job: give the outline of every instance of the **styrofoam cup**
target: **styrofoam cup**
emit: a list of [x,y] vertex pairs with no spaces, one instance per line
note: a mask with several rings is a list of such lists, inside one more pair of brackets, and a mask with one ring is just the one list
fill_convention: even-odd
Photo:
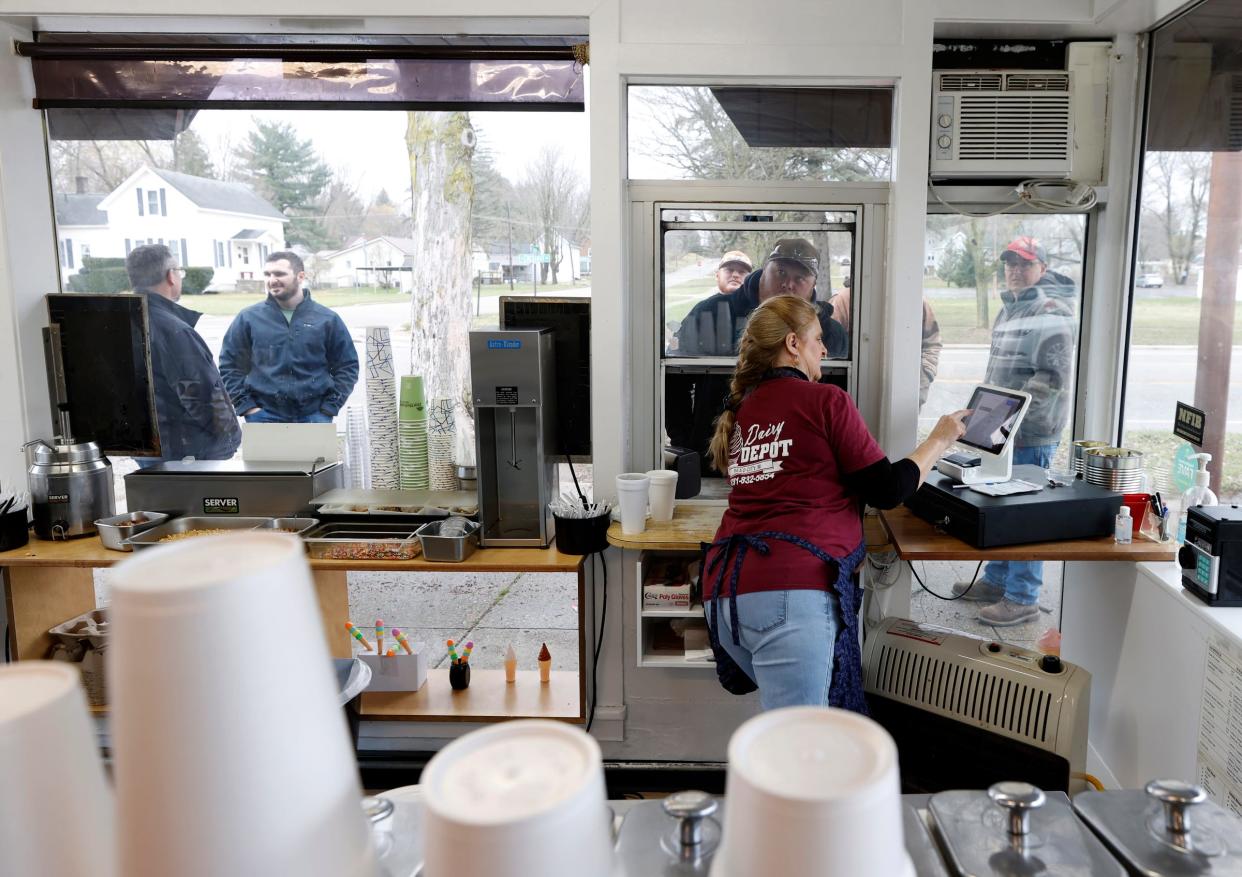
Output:
[[70,877],[108,877],[115,873],[114,800],[107,784],[76,666],[63,663],[31,660],[0,667],[0,874]]
[[673,519],[676,490],[678,475],[673,470],[651,470],[645,473],[649,479],[649,500],[651,515],[653,522],[667,523]]
[[642,473],[624,473],[616,476],[616,483],[623,535],[640,535],[645,529],[650,483],[648,476]]
[[896,746],[887,732],[872,720],[848,711],[819,707],[791,707],[766,712],[743,723],[729,742],[725,816],[722,847],[712,868],[713,877],[740,877],[764,873],[791,873],[844,877],[864,874],[891,877],[913,877],[915,870],[904,845]]
[[422,774],[426,847],[423,877],[528,877],[557,874],[579,877],[607,877],[614,869],[610,810],[607,805],[600,749],[593,737],[567,724],[545,720],[517,720],[475,731],[450,743],[433,757]]
[[362,809],[357,768],[304,548],[295,536],[255,531],[184,539],[137,554],[114,568],[111,611],[113,634],[109,660],[120,873],[130,877],[167,874],[170,868],[187,877],[230,874],[373,875],[376,863]]

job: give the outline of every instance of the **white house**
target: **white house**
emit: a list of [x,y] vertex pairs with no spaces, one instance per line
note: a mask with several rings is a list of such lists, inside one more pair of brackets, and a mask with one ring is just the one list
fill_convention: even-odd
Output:
[[374,286],[399,289],[409,293],[413,288],[413,255],[415,248],[413,239],[385,236],[369,239],[359,239],[342,249],[316,257],[314,262],[315,286],[321,288]]
[[99,209],[100,202],[105,198],[105,194],[79,191],[75,193],[59,193],[54,195],[54,206],[58,237],[58,250],[62,276],[67,277],[78,272],[84,256],[111,256],[107,214]]
[[237,288],[238,281],[262,280],[262,267],[268,253],[284,247],[284,224],[290,220],[243,183],[221,181],[143,166],[105,196],[75,193],[56,196],[57,234],[64,274],[77,273],[83,254],[101,257],[124,257],[137,245],[156,243],[168,245],[184,266],[211,267],[215,271],[209,290],[227,291]]

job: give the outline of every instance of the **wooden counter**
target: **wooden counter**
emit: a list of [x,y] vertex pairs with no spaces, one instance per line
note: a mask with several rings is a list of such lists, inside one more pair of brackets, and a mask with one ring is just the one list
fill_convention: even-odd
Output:
[[613,546],[632,550],[699,551],[701,542],[712,540],[726,508],[726,503],[682,503],[675,505],[673,520],[667,523],[656,523],[649,520],[642,534],[628,535],[622,533],[620,523],[615,521],[610,525],[607,535],[608,542]]
[[465,690],[455,691],[449,686],[447,669],[431,669],[424,687],[415,692],[363,692],[360,715],[369,720],[451,722],[494,722],[533,716],[579,723],[584,721],[578,672],[552,671],[549,684],[540,683],[538,670],[518,671],[516,683],[506,683],[503,670],[472,668],[470,686]]
[[957,538],[939,531],[931,524],[917,517],[904,506],[879,513],[880,517],[889,534],[900,557],[905,560],[968,560],[1063,561],[1117,561],[1132,562],[1171,561],[1176,558],[1176,543],[1155,543],[1137,538],[1129,545],[1117,545],[1111,536],[1098,538],[1035,543],[983,549],[976,548]]

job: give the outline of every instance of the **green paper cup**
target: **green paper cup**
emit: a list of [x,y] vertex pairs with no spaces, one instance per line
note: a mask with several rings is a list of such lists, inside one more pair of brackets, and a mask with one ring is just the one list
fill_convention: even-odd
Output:
[[417,375],[401,376],[399,389],[398,406],[399,419],[403,421],[425,420],[427,416],[424,386],[422,377]]

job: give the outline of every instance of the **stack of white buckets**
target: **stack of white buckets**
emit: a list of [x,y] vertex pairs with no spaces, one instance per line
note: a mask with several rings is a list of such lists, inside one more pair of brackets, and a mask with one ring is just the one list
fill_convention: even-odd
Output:
[[[252,875],[395,876],[376,853],[360,804],[362,795],[304,551],[296,537],[255,532],[196,538],[140,553],[114,569],[111,614],[114,633],[109,655],[114,792],[105,777],[76,671],[60,663],[29,661],[0,667],[0,874],[112,877]],[[730,740],[724,841],[712,864],[716,877],[748,877],[765,873],[913,875],[902,839],[896,752],[891,738],[870,720],[833,709],[793,708],[763,714],[743,724]],[[613,877],[621,872],[613,847],[600,750],[594,739],[574,726],[548,721],[513,721],[465,735],[438,752],[423,773],[425,859],[422,877],[531,877],[554,874]]]

